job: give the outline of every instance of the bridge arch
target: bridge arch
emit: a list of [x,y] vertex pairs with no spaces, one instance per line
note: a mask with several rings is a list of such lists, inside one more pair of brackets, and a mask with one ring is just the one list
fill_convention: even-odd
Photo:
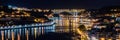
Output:
[[64,12],[60,12],[59,15],[67,16],[71,16],[73,15],[69,12],[63,11]]

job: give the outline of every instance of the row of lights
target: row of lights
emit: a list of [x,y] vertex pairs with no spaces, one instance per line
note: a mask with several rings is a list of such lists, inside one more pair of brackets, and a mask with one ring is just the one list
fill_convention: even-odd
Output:
[[117,17],[115,16],[120,16],[120,13],[114,13],[110,14],[105,14],[105,16],[112,16]]
[[10,26],[6,26],[0,28],[15,28],[13,27],[17,28],[21,27],[25,26],[23,27],[35,26],[40,26],[51,25],[55,23],[52,21],[47,23],[44,23],[40,24],[42,23],[30,24],[20,25],[18,25],[14,26],[16,25]]

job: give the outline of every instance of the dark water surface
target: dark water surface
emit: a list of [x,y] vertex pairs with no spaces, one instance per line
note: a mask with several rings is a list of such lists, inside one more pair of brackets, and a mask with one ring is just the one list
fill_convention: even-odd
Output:
[[51,27],[52,28],[43,27],[45,28],[37,27],[35,28],[28,28],[14,29],[4,30],[0,30],[0,40],[71,40],[71,36],[70,38],[71,35],[68,33],[61,33],[55,32],[55,29]]

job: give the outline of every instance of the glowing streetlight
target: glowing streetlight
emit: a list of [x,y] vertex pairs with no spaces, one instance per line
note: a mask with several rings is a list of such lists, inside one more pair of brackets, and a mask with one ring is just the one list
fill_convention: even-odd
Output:
[[100,40],[105,40],[105,38],[100,38]]

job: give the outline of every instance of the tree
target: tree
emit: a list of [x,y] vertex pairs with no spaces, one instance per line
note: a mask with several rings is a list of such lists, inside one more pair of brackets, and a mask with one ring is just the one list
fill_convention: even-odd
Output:
[[79,28],[81,31],[86,31],[87,30],[85,26],[84,25],[80,25]]

